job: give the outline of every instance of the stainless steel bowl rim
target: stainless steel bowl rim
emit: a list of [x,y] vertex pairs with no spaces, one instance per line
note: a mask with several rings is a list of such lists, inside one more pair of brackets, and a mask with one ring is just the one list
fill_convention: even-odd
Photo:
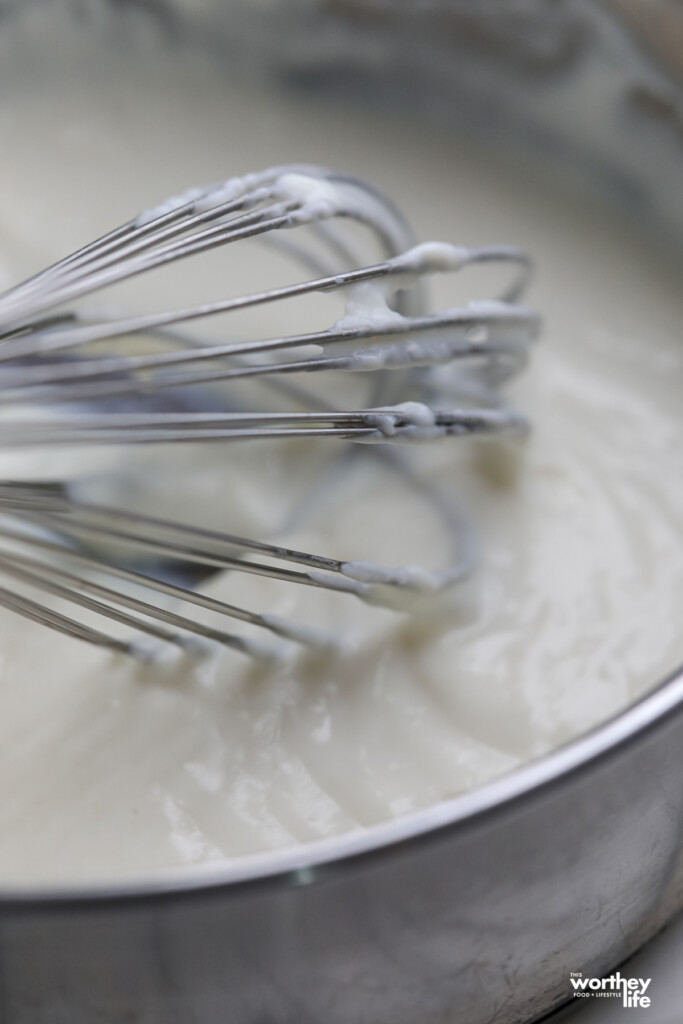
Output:
[[650,731],[664,725],[683,703],[683,665],[661,683],[625,709],[560,748],[528,762],[482,786],[401,817],[337,836],[281,849],[224,860],[218,859],[176,868],[161,869],[153,875],[128,880],[0,889],[0,911],[45,911],[51,908],[62,911],[70,905],[79,910],[89,905],[99,908],[110,901],[118,906],[174,897],[209,895],[228,886],[235,892],[260,886],[290,887],[313,884],[358,866],[361,860],[405,852],[421,843],[437,841],[457,830],[463,831],[484,818],[514,810],[514,805],[558,788],[605,757],[611,757],[642,739]]

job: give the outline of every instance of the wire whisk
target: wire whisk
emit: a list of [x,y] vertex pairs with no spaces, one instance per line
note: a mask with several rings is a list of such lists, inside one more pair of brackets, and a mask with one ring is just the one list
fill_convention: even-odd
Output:
[[[417,244],[397,208],[364,182],[320,168],[294,165],[274,168],[187,192],[148,210],[0,296],[0,449],[31,449],[325,438],[381,445],[524,431],[527,420],[505,400],[500,387],[523,367],[538,329],[538,315],[519,303],[529,281],[530,259],[513,245],[465,248],[439,242]],[[209,627],[157,599],[162,596],[243,621],[295,644],[329,647],[330,639],[297,624],[221,602],[170,579],[226,569],[344,592],[370,602],[403,607],[402,595],[439,591],[470,570],[472,552],[462,543],[463,525],[427,487],[424,500],[436,502],[453,529],[457,553],[450,568],[433,572],[325,557],[153,515],[148,516],[75,498],[69,480],[49,483],[39,479],[0,483],[0,572],[39,593],[42,600],[0,587],[0,604],[36,621],[97,645],[140,655],[139,633],[192,650],[203,637],[254,655],[272,652],[256,639]],[[82,301],[116,284],[206,252],[254,238],[282,250],[290,267],[304,268],[308,276],[273,287],[155,312],[106,314],[85,307]],[[338,306],[329,326],[264,337],[208,340],[190,332],[193,325],[212,320],[229,328],[231,314],[283,305],[310,295],[332,296]],[[499,297],[430,311],[424,284],[432,275],[454,273],[474,264],[510,265],[512,279]],[[45,593],[136,631],[131,640],[89,625],[44,603]],[[127,557],[104,555],[97,541],[114,540]],[[391,459],[410,486],[414,474],[403,455]],[[138,569],[151,558],[174,571],[148,573]]]

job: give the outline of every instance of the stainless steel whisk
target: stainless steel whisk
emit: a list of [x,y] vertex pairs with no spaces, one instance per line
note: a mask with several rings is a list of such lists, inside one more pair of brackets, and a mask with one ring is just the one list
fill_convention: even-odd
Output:
[[[523,367],[538,326],[537,315],[519,303],[531,270],[527,255],[510,245],[467,249],[441,243],[416,244],[397,209],[365,182],[316,167],[281,166],[187,192],[143,213],[0,296],[0,449],[327,437],[381,444],[524,430],[525,419],[502,399],[500,386]],[[195,650],[199,636],[256,655],[271,653],[258,639],[214,628],[158,600],[160,595],[254,625],[295,643],[327,646],[329,638],[279,618],[219,601],[189,587],[203,572],[230,569],[348,593],[371,603],[403,606],[402,596],[441,589],[468,572],[472,561],[459,516],[444,503],[435,485],[418,485],[448,523],[456,549],[452,566],[436,572],[333,559],[242,537],[80,500],[68,482],[6,481],[0,485],[0,572],[26,586],[160,640]],[[248,239],[266,240],[314,276],[250,294],[153,313],[105,316],[71,304],[114,284],[204,252]],[[348,311],[325,329],[250,340],[210,341],[186,332],[192,323],[317,293],[345,297]],[[512,264],[514,278],[500,298],[429,312],[423,286],[427,277],[481,263]],[[0,605],[80,639],[138,656],[149,650],[136,639],[123,639],[14,590],[0,588]],[[264,385],[261,407],[244,406],[244,385],[248,380]],[[335,386],[311,391],[294,375],[325,373]],[[360,257],[357,225],[367,229],[381,259],[367,262],[365,244]],[[414,470],[398,452],[378,452],[411,483]],[[368,381],[369,395],[361,407],[347,406],[360,381]],[[102,540],[123,544],[124,558],[102,554]],[[152,558],[158,563],[154,571],[139,569]]]

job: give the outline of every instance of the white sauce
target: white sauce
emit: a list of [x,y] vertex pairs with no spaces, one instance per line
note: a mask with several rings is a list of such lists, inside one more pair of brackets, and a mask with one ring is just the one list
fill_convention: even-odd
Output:
[[[67,40],[41,9],[32,45],[45,33],[54,62],[13,88],[23,52],[15,43],[1,61],[0,278],[5,285],[192,182],[214,181],[279,163],[309,161],[350,170],[381,183],[409,214],[422,237],[442,237],[464,246],[511,240],[535,253],[540,269],[533,299],[547,318],[546,334],[515,397],[533,420],[534,432],[522,451],[454,440],[419,449],[423,465],[461,498],[480,535],[484,564],[447,607],[429,607],[412,620],[345,594],[235,577],[212,580],[206,591],[307,628],[350,638],[341,655],[300,656],[270,669],[216,648],[204,660],[177,654],[150,666],[111,656],[0,612],[0,885],[149,875],[174,866],[310,841],[407,813],[479,784],[570,739],[632,701],[683,659],[683,641],[677,609],[683,585],[683,508],[681,299],[674,271],[607,214],[428,129],[240,88],[197,59],[104,53],[74,27]],[[398,570],[416,586],[429,588],[444,560],[444,533],[425,503],[369,457],[352,472],[340,465],[316,523],[303,521],[280,538],[289,545],[347,559],[341,583],[386,584],[375,563],[426,567]],[[216,449],[192,457],[215,471],[190,478],[187,507],[214,524],[268,538],[289,514],[302,488],[314,488],[328,457],[318,448],[232,445],[216,470]],[[260,257],[245,249],[229,285],[231,295],[251,290],[259,283]],[[220,266],[197,275],[197,295],[224,296],[225,280]],[[406,260],[451,265],[461,250],[417,250]],[[433,430],[431,412],[419,406],[402,411],[416,430]],[[178,487],[161,474],[158,487],[177,515]],[[463,292],[442,302],[445,307],[473,297],[474,271],[464,274]],[[392,434],[396,410],[379,413],[378,430]],[[362,292],[346,318],[364,315]]]

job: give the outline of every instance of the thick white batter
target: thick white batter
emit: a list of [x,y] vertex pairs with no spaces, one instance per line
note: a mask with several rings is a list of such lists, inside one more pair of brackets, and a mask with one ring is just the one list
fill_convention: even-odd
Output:
[[[516,396],[536,426],[519,460],[495,447],[445,442],[423,454],[427,468],[456,490],[476,519],[484,551],[483,567],[441,615],[411,621],[369,609],[349,598],[246,579],[214,579],[207,591],[305,622],[348,628],[355,650],[339,659],[304,658],[280,672],[265,673],[229,651],[193,673],[185,660],[151,671],[0,613],[0,885],[147,875],[172,866],[312,840],[409,812],[479,784],[568,740],[625,705],[683,660],[683,637],[676,612],[683,581],[681,413],[683,304],[673,269],[604,212],[429,129],[239,87],[203,62],[180,54],[143,60],[145,47],[109,56],[74,30],[36,76],[21,80],[20,51],[2,54],[3,97],[0,106],[0,283],[8,284],[165,195],[194,184],[286,161],[324,163],[380,182],[407,212],[421,235],[469,245],[511,240],[534,252],[540,266],[533,299],[547,319],[546,335]],[[439,564],[444,542],[427,506],[369,461],[337,482],[323,526],[302,524],[286,538],[293,545],[343,557]],[[267,535],[293,497],[293,465],[310,469],[306,455],[290,448],[285,467],[271,446],[232,453],[242,468],[230,504],[230,525]],[[205,480],[197,501],[215,522],[218,486]],[[46,16],[27,39],[42,54],[41,33],[57,38]],[[200,284],[216,295],[215,279]]]

